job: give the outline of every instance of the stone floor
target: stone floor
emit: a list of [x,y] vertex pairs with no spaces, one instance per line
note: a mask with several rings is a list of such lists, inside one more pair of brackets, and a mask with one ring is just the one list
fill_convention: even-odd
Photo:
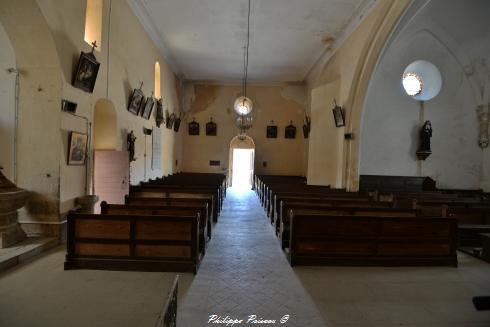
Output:
[[321,327],[326,325],[311,298],[288,263],[254,193],[250,191],[239,191],[231,189],[227,192],[227,197],[205,257],[197,274],[183,300],[183,304],[180,308],[178,318],[178,326],[193,327],[206,326],[210,315],[216,315],[225,318],[244,320],[241,325],[255,326],[258,324],[245,324],[250,314],[264,320],[276,320],[276,324],[269,324],[265,326],[279,326],[281,318],[288,315],[289,319],[284,325],[289,327],[310,326]]

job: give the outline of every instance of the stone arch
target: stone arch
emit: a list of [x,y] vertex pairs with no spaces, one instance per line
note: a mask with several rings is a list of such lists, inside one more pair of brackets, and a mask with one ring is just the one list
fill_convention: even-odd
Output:
[[117,115],[115,107],[111,101],[107,99],[100,99],[95,103],[94,113],[93,132],[94,130],[93,143],[93,150],[116,150],[117,146]]
[[[233,166],[233,150],[236,149],[253,149],[255,152],[256,147],[253,138],[247,135],[238,135],[234,137],[233,137],[230,142],[229,153],[229,158],[228,163],[229,161],[228,176],[228,186],[232,186]],[[253,157],[254,155],[254,161],[255,159],[255,153],[254,151]]]

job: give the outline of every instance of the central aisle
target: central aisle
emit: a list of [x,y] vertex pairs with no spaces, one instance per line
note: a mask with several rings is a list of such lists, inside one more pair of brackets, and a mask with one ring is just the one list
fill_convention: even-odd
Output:
[[[178,314],[178,326],[192,327],[213,326],[226,326],[226,324],[208,324],[209,316],[216,315],[223,319],[227,316],[232,319],[242,319],[243,323],[232,326],[280,326],[297,327],[312,326],[319,327],[326,326],[310,297],[303,287],[286,259],[255,194],[251,190],[244,191],[229,189],[219,221],[213,232],[213,236],[199,270],[182,302]],[[250,314],[265,320],[276,320],[276,324],[258,324],[246,323]],[[279,320],[289,314],[289,320],[282,325]]]

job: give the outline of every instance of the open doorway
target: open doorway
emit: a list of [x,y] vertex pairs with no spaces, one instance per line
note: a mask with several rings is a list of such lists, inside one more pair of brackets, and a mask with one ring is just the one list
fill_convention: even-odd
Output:
[[251,189],[252,185],[254,168],[255,146],[254,141],[249,136],[236,136],[230,143],[229,187],[244,189]]

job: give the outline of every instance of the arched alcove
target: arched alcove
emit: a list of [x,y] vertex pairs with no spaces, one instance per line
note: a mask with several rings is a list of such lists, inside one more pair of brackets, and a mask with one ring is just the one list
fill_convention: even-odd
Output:
[[16,99],[15,99],[17,75],[15,53],[9,38],[4,29],[2,24],[0,24],[0,112],[0,167],[3,167],[3,172],[5,176],[11,180],[14,180],[15,148],[15,121]]
[[95,106],[93,128],[94,132],[93,141],[94,146],[93,147],[94,150],[116,150],[117,144],[117,116],[115,108],[112,102],[106,99],[99,99]]
[[234,166],[236,166],[234,162],[234,154],[236,149],[250,150],[250,161],[249,165],[250,169],[250,184],[252,183],[253,171],[254,167],[255,149],[255,143],[253,139],[249,136],[245,135],[240,135],[232,138],[230,142],[229,158],[229,162],[228,185],[233,187],[234,171]]

